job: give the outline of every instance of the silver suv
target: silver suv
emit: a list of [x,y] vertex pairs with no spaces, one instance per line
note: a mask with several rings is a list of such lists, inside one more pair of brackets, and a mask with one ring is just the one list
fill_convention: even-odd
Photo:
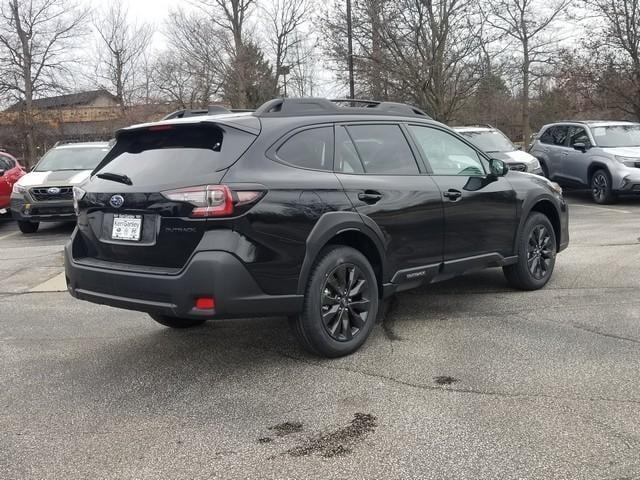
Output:
[[476,125],[474,126],[465,126],[453,127],[453,129],[491,157],[499,159],[506,163],[510,170],[525,172],[541,175],[543,174],[539,163],[537,159],[528,153],[521,150],[512,143],[507,136],[498,129],[488,125]]
[[640,194],[640,123],[604,121],[564,121],[544,126],[531,145],[529,152],[539,160],[546,177],[564,186],[584,188],[589,186],[594,202],[601,204],[613,203],[619,194]]

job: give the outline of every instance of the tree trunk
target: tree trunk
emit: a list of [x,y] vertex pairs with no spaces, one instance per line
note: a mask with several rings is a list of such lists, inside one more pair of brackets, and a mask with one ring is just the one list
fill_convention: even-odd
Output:
[[530,62],[528,50],[525,43],[523,69],[522,109],[522,137],[523,145],[527,145],[529,141],[530,133],[529,103],[529,84]]

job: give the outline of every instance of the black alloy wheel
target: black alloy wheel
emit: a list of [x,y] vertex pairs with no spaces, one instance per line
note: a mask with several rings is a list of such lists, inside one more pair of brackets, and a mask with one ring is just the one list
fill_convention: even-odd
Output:
[[342,245],[329,245],[320,252],[307,281],[302,314],[290,318],[291,329],[305,350],[317,355],[332,358],[348,355],[358,350],[366,340],[373,329],[377,315],[379,302],[377,277],[369,260],[359,251],[354,248]]
[[370,301],[370,291],[368,282],[361,270],[355,264],[344,264],[335,268],[327,276],[321,293],[322,297],[321,312],[324,327],[332,338],[342,342],[351,340],[360,333],[368,320]]
[[503,267],[503,271],[509,284],[515,288],[523,290],[536,290],[544,287],[551,277],[554,269],[557,250],[556,233],[548,217],[540,212],[532,212],[527,219],[523,227],[518,240],[518,258],[516,263]]
[[535,279],[540,280],[544,278],[548,273],[554,254],[554,249],[551,244],[553,240],[550,233],[545,225],[537,225],[531,232],[528,243],[527,256],[527,263],[530,273]]

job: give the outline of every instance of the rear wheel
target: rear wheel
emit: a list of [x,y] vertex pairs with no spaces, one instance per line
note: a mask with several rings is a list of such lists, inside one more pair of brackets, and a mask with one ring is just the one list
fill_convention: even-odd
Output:
[[590,186],[593,200],[599,204],[606,204],[613,203],[616,199],[616,197],[612,190],[612,182],[609,174],[605,169],[595,171],[592,177]]
[[506,279],[513,287],[524,290],[536,290],[544,287],[550,278],[554,269],[556,254],[556,239],[553,227],[548,218],[541,213],[535,212],[530,215],[525,223],[521,236],[518,242],[518,259],[517,263],[503,268]]
[[374,325],[378,309],[378,289],[376,277],[372,267],[364,255],[355,249],[344,246],[330,246],[321,252],[308,281],[302,314],[291,319],[292,329],[304,348],[312,353],[328,357],[338,357],[350,354],[358,350],[368,337]]
[[21,232],[27,234],[35,233],[38,231],[39,227],[39,222],[19,221],[17,222],[18,226]]
[[203,319],[186,319],[174,317],[163,315],[158,315],[150,314],[150,317],[157,322],[163,325],[171,328],[180,329],[188,328],[198,326],[203,324],[207,320]]

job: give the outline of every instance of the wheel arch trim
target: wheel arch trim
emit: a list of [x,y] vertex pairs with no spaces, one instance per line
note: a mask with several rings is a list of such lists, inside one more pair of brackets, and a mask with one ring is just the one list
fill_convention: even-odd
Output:
[[382,284],[387,280],[388,270],[386,263],[386,250],[383,231],[370,218],[361,216],[356,212],[328,212],[321,216],[314,226],[306,241],[306,250],[298,281],[298,294],[304,293],[310,273],[320,251],[336,236],[349,232],[355,232],[368,238],[374,245],[380,260],[381,277],[378,281]]

